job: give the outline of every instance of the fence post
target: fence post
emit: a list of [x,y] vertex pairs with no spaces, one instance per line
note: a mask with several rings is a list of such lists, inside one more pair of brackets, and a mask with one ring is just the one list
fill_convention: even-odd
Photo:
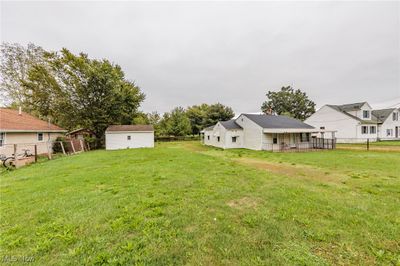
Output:
[[50,161],[52,158],[52,157],[49,145],[50,142],[47,142],[47,143],[48,157]]
[[35,160],[35,164],[37,161],[37,146],[35,143],[34,148],[34,152]]
[[367,151],[369,151],[369,138],[367,138]]
[[72,140],[70,141],[72,148],[74,155],[76,152],[75,153],[75,148]]
[[60,144],[64,155],[66,155],[65,149],[63,143],[63,141],[60,141]]
[[80,141],[81,151],[84,152],[84,146],[81,138]]

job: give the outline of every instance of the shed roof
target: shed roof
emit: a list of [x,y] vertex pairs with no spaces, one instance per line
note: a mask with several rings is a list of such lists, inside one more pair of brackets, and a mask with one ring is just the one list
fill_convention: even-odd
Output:
[[255,114],[242,114],[264,129],[265,128],[288,128],[309,129],[313,129],[315,128],[299,120],[285,116],[277,115]]
[[154,129],[152,125],[110,125],[106,130],[106,132],[123,132],[121,131],[132,132],[136,131],[145,132],[150,132],[154,131]]
[[0,131],[5,132],[67,132],[63,128],[40,119],[34,116],[24,112],[19,113],[19,110],[17,110],[6,108],[0,108]]

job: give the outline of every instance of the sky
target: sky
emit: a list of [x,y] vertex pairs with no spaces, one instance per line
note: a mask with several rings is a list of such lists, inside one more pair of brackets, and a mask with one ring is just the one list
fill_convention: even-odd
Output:
[[48,50],[59,50],[64,47],[76,53],[81,52],[87,53],[92,58],[106,58],[122,67],[128,79],[135,82],[147,96],[141,108],[145,112],[157,111],[163,113],[177,106],[185,107],[196,104],[218,102],[232,107],[236,113],[247,112],[258,112],[267,92],[289,85],[306,92],[319,107],[325,104],[340,104],[366,101],[379,108],[400,105],[400,2],[195,2],[49,2],[7,2],[1,1],[1,41],[24,44],[31,42]]

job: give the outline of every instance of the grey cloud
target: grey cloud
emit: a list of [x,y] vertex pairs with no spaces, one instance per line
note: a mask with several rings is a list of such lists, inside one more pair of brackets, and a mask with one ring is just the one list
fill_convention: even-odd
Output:
[[165,112],[178,105],[185,106],[205,102],[220,102],[232,106],[236,112],[258,112],[266,91],[288,85],[304,89],[319,106],[325,103],[342,103],[354,101],[384,102],[400,96],[400,2],[189,2],[1,2],[1,41],[25,43],[32,42],[55,51],[65,46],[75,52],[83,51],[96,58],[107,58],[123,67],[128,78],[137,82],[147,96],[143,110]]

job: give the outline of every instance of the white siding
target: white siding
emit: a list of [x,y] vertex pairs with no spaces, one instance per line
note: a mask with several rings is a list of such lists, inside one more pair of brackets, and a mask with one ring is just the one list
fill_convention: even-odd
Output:
[[[150,147],[154,147],[154,132],[107,132],[105,136],[106,138],[106,150],[113,150],[120,149],[135,148]],[[128,136],[132,136],[130,140],[128,140]]]
[[328,106],[323,106],[315,113],[307,119],[304,122],[318,129],[325,126],[325,130],[331,130],[338,131],[335,133],[335,137],[338,138],[338,142],[348,139],[349,141],[354,140],[361,137],[361,127],[358,127],[360,122],[342,113],[335,110]]
[[243,148],[251,149],[256,150],[262,150],[263,144],[262,146],[263,138],[263,129],[255,123],[243,115],[241,115],[234,121],[238,124],[243,128]]
[[[213,146],[225,149],[234,148],[242,148],[243,146],[243,130],[240,129],[230,130],[225,129],[219,122],[214,126],[213,130],[206,130],[204,133],[204,144]],[[232,137],[236,137],[236,142],[232,142]],[[220,138],[218,142],[218,137]]]
[[[348,113],[357,117],[360,119],[365,120],[371,120],[372,116],[372,110],[371,106],[367,103],[366,103],[359,109],[361,110],[349,111]],[[365,111],[369,111],[369,116],[368,118],[364,118],[363,116],[363,112]]]
[[[393,112],[389,115],[382,125],[379,126],[379,130],[378,135],[380,139],[385,140],[395,140],[396,138],[396,126],[398,129],[398,135],[397,139],[400,139],[400,110],[395,109],[394,112],[397,112],[399,117],[397,121],[395,120],[394,122],[393,117]],[[387,132],[388,128],[393,133],[389,136],[388,137]]]
[[[242,148],[243,146],[243,130],[241,129],[237,129],[239,130],[226,130],[225,137],[224,149],[231,148]],[[236,142],[233,142],[231,138],[236,137]]]
[[[218,122],[211,131],[206,131],[205,134],[204,138],[204,143],[207,145],[216,146],[214,147],[224,148],[225,136],[226,129]],[[219,140],[218,142],[218,138],[219,136]]]

